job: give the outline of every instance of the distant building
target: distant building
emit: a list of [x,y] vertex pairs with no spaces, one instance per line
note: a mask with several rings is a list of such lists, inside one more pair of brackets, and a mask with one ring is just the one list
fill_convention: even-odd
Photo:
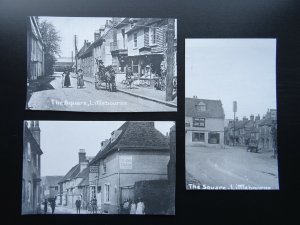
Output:
[[224,147],[224,120],[225,116],[222,104],[220,100],[215,100],[199,99],[195,97],[193,98],[185,98],[185,134],[186,146],[213,146]]
[[67,206],[71,208],[75,208],[75,202],[78,198],[83,199],[83,194],[82,189],[80,185],[86,176],[88,175],[87,170],[89,161],[87,159],[86,154],[84,149],[80,149],[78,154],[79,158],[79,163],[72,167],[62,179],[58,182],[61,187],[62,205]]
[[58,183],[62,176],[44,176],[46,177],[42,177],[42,193],[43,199],[54,198],[56,198],[56,203],[57,205],[61,205],[60,187]]
[[65,72],[63,71],[67,68],[71,70],[74,64],[74,62],[73,57],[59,57],[61,58],[57,58],[55,63],[54,66],[54,72]]
[[134,200],[135,196],[134,186],[136,182],[154,180],[168,180],[168,163],[170,159],[170,148],[168,138],[154,128],[154,122],[126,122],[120,127],[111,133],[110,139],[102,143],[102,147],[100,151],[90,163],[90,171],[89,180],[91,191],[91,195],[95,196],[102,212],[111,214],[120,213],[120,207],[125,199],[130,199]]
[[44,75],[44,44],[40,32],[36,18],[34,16],[31,16],[27,17],[27,76],[28,82],[31,82],[38,79],[40,77]]
[[38,121],[30,121],[30,124],[27,122],[24,123],[24,128],[23,151],[23,163],[22,186],[22,214],[35,214],[40,213],[41,205],[41,156],[43,153],[40,147],[40,130]]

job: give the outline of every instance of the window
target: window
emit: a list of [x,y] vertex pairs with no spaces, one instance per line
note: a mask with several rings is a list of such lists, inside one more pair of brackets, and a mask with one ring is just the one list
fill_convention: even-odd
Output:
[[26,180],[22,179],[22,201],[24,202],[26,198],[25,195],[26,195],[25,188],[25,181]]
[[40,155],[36,154],[36,168],[39,169],[39,156]]
[[96,198],[96,186],[90,186],[90,200],[94,198],[95,196]]
[[193,132],[192,135],[192,142],[204,142],[205,140],[205,134],[203,133]]
[[30,142],[27,142],[27,159],[30,163],[31,159],[31,146]]
[[205,118],[193,118],[193,126],[196,127],[205,127]]
[[55,191],[58,191],[58,186],[55,186]]
[[132,64],[132,72],[134,73],[138,73],[139,72],[139,68],[138,59],[133,59]]
[[155,27],[152,27],[150,31],[150,38],[151,42],[149,42],[153,45],[156,44],[157,40],[156,41],[157,36],[156,38],[157,34],[156,35],[157,32]]
[[206,104],[203,102],[201,102],[197,105],[196,106],[198,111],[201,112],[205,112],[206,110]]
[[125,48],[125,29],[123,29],[121,30],[122,34],[123,45],[122,46],[124,50]]
[[134,40],[134,48],[138,47],[137,46],[137,33],[134,33],[134,38],[133,36]]
[[211,144],[220,144],[220,135],[219,133],[211,132],[208,134],[208,143]]
[[30,202],[31,202],[31,181],[29,181],[27,185],[27,201]]
[[103,173],[104,175],[107,171],[106,163],[107,162],[103,161]]
[[105,202],[106,203],[110,203],[110,185],[109,184],[105,184],[105,200],[104,198]]

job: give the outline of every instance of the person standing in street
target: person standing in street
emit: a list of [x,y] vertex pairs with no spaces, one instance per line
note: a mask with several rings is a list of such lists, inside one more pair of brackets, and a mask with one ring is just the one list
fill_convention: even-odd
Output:
[[70,87],[71,85],[70,76],[70,72],[67,68],[64,72],[64,86],[66,87]]
[[75,203],[77,211],[77,214],[80,214],[81,202],[80,198],[78,196],[78,198]]
[[130,214],[136,214],[136,204],[134,200],[133,200],[131,204],[130,205]]
[[92,209],[92,213],[95,214],[97,213],[97,200],[95,196],[94,196],[92,200],[91,201]]
[[54,214],[55,208],[56,202],[55,204],[55,199],[53,199],[55,198],[51,199],[50,205],[52,210],[52,214]]
[[144,209],[145,211],[145,206],[141,199],[142,198],[138,198],[138,201],[136,209],[136,214],[143,215],[141,214],[145,214]]
[[48,202],[46,198],[45,199],[43,203],[44,207],[44,214],[48,214],[47,213]]

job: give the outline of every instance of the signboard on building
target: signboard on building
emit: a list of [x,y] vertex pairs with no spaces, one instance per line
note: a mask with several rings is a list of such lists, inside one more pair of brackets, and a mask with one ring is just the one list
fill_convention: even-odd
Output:
[[90,166],[89,168],[89,172],[92,173],[98,173],[98,166]]
[[120,170],[121,169],[132,169],[132,156],[120,156],[119,161]]

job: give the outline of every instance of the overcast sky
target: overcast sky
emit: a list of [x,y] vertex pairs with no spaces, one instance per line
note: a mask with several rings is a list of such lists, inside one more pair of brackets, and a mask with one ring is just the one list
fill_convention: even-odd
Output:
[[66,57],[71,57],[72,50],[75,55],[74,40],[74,35],[77,35],[78,39],[78,51],[83,46],[84,40],[94,41],[94,33],[99,30],[100,26],[105,24],[106,20],[112,19],[111,18],[99,17],[40,17],[39,16],[40,20],[45,20],[53,24],[61,37],[60,47],[61,49],[61,56]]
[[[41,176],[54,175],[64,175],[74,166],[78,163],[78,153],[79,149],[85,149],[87,156],[94,156],[99,152],[101,141],[110,138],[111,132],[119,128],[124,122],[122,121],[73,121],[40,121],[41,137],[41,148],[43,152],[41,159]],[[174,122],[164,121],[155,122],[155,126],[161,133],[166,134],[174,124]]]
[[276,108],[276,39],[186,39],[185,68],[185,91],[186,97],[192,97],[195,95],[199,98],[221,100],[225,113],[225,119],[233,119],[233,101],[237,101],[237,115],[240,119],[244,116],[248,117],[252,114],[261,116],[265,114],[268,108]]

